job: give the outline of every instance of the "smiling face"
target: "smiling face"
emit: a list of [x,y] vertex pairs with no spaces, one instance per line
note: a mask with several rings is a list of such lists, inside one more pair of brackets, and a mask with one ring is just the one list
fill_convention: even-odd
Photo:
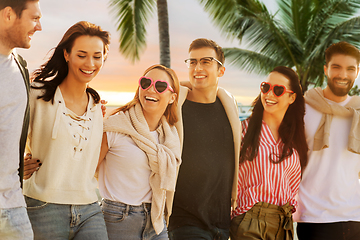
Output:
[[[189,79],[192,86],[194,90],[205,91],[207,90],[216,89],[218,85],[218,78],[224,75],[225,68],[221,66],[219,69],[219,64],[215,61],[211,61],[211,64],[208,66],[203,66],[199,63],[193,68],[189,68]],[[201,58],[208,57],[212,57],[216,59],[218,58],[216,54],[215,50],[209,47],[202,48],[196,49],[191,50],[189,54],[189,58],[194,59],[198,59],[198,63]]]
[[68,64],[69,71],[68,72],[67,79],[71,79],[83,83],[87,83],[91,81],[98,73],[103,66],[104,58],[104,44],[100,37],[94,36],[88,36],[84,35],[79,37],[75,40],[72,48],[70,54],[64,50],[64,57]]
[[324,66],[324,72],[327,77],[328,85],[328,89],[330,89],[334,99],[329,98],[336,101],[336,97],[342,97],[346,96],[352,87],[357,76],[359,71],[358,65],[355,57],[348,55],[338,54],[334,54],[331,58],[328,64]]
[[[146,119],[155,117],[159,118],[163,115],[168,105],[174,102],[176,98],[176,93],[172,93],[169,89],[165,90],[163,93],[159,93],[155,90],[153,85],[144,91],[140,86],[139,89],[139,98],[143,111],[144,115]],[[158,69],[153,69],[146,74],[145,77],[149,77],[155,81],[158,80],[164,80],[171,84],[171,87],[174,88],[172,79],[165,71]]]
[[40,6],[38,1],[28,1],[26,4],[26,9],[23,10],[20,19],[16,16],[15,12],[12,13],[15,18],[13,25],[5,31],[5,37],[8,44],[11,49],[16,48],[30,48],[31,44],[31,39],[36,31],[41,31],[42,29],[40,22],[41,14]]
[[[264,112],[263,117],[266,117],[271,115],[282,119],[286,112],[290,104],[294,102],[296,98],[296,94],[295,93],[291,93],[285,92],[282,96],[278,97],[272,92],[274,91],[269,91],[269,92],[265,94],[261,92],[261,101],[264,108]],[[287,90],[291,90],[290,87],[290,80],[283,75],[283,74],[276,72],[271,72],[267,78],[266,82],[270,83],[272,86],[276,84],[285,86]]]

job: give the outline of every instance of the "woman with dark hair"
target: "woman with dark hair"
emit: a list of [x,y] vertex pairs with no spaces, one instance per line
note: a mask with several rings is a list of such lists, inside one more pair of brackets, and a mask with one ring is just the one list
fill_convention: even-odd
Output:
[[168,239],[166,221],[171,214],[173,197],[178,169],[181,161],[180,140],[176,129],[174,125],[177,121],[177,105],[179,90],[179,83],[175,72],[161,65],[153,65],[146,70],[140,80],[134,99],[124,106],[116,110],[114,114],[104,121],[104,132],[99,163],[99,188],[102,198],[102,208],[110,240],[118,239],[131,240],[146,239],[151,240]]
[[27,144],[27,155],[25,163],[36,160],[42,164],[24,183],[24,192],[28,213],[34,233],[35,239],[107,239],[106,227],[95,190],[97,186],[97,182],[94,176],[99,157],[103,129],[102,112],[99,102],[100,98],[97,92],[87,85],[98,73],[102,67],[108,51],[109,41],[109,33],[102,30],[99,26],[83,21],[75,24],[67,30],[50,59],[34,73],[34,81],[31,87],[30,100],[30,123]]
[[296,203],[295,196],[298,192],[301,176],[301,169],[305,167],[307,162],[307,147],[304,130],[304,99],[297,74],[291,69],[280,65],[272,71],[265,82],[261,83],[261,93],[254,101],[252,114],[249,119],[243,121],[242,146],[240,153],[237,208],[233,209],[230,233],[231,239],[293,239],[293,227],[292,214],[295,210]]

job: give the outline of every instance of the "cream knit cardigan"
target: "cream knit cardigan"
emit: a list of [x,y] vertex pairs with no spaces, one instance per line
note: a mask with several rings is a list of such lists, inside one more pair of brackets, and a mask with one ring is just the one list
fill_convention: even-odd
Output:
[[87,108],[87,112],[83,117],[88,119],[84,124],[87,128],[86,140],[79,141],[73,138],[69,124],[62,115],[68,112],[59,87],[55,91],[53,104],[37,98],[39,95],[43,95],[43,90],[31,89],[30,96],[30,121],[28,138],[26,152],[31,153],[33,158],[39,158],[43,165],[29,179],[24,181],[24,186],[23,191],[24,195],[46,202],[61,204],[90,204],[97,201],[96,188],[97,182],[94,176],[99,157],[103,128],[102,112],[99,104],[95,104],[93,99],[89,94],[89,102]]
[[[234,164],[234,177],[232,186],[231,203],[232,208],[234,209],[236,208],[237,192],[238,174],[239,166],[239,158],[241,142],[241,134],[242,130],[239,118],[239,114],[237,106],[236,101],[232,95],[224,89],[219,87],[217,92],[217,96],[220,100],[224,108],[230,123],[232,129],[234,144],[234,151],[235,155]],[[180,88],[178,104],[178,113],[179,121],[175,125],[178,131],[180,139],[181,145],[181,150],[183,145],[183,134],[182,111],[182,106],[185,101],[190,90],[189,88],[181,86]]]
[[152,224],[157,234],[161,233],[164,227],[163,221],[164,217],[168,219],[171,214],[172,208],[172,204],[175,188],[178,170],[181,160],[180,143],[178,134],[175,127],[169,125],[165,117],[162,116],[160,125],[157,130],[159,134],[159,145],[156,141],[155,137],[151,134],[143,113],[141,105],[138,103],[127,111],[109,117],[104,123],[104,132],[116,132],[129,135],[139,148],[145,152],[148,158],[151,171],[149,179],[150,186],[152,190],[152,195],[151,216]]

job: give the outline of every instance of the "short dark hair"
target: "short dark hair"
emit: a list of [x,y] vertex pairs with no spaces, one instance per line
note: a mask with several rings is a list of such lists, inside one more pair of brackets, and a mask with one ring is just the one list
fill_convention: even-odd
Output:
[[215,41],[208,39],[202,38],[198,38],[200,39],[196,39],[190,44],[189,49],[189,54],[192,50],[197,49],[198,49],[206,47],[211,48],[215,50],[217,56],[217,60],[224,64],[225,60],[224,53],[222,49]]
[[338,42],[331,45],[326,49],[325,54],[326,66],[329,63],[333,55],[338,54],[349,55],[355,58],[357,62],[358,66],[360,62],[360,53],[359,49],[352,45],[344,41],[340,41],[342,42]]
[[21,15],[24,9],[25,11],[27,2],[36,1],[40,1],[38,0],[0,0],[0,10],[1,10],[7,7],[11,7],[14,11],[19,19],[20,17],[21,19]]

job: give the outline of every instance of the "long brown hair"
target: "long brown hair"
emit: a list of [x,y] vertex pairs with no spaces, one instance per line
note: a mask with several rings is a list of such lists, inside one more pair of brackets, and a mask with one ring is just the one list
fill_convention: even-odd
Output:
[[[272,72],[277,72],[285,76],[290,81],[290,88],[296,95],[296,99],[288,108],[278,130],[281,138],[284,144],[283,150],[280,156],[275,156],[278,160],[276,161],[271,158],[274,156],[269,156],[270,161],[274,163],[280,163],[286,158],[292,155],[294,149],[296,149],[300,157],[300,163],[303,170],[307,163],[307,155],[308,147],[306,142],[304,124],[305,102],[299,80],[297,74],[290,68],[282,66],[278,66],[273,69]],[[262,126],[262,121],[264,108],[261,101],[260,94],[254,101],[252,114],[250,117],[247,131],[242,142],[242,147],[240,153],[240,163],[244,162],[247,160],[252,162],[257,155],[260,142],[259,140]]]
[[[37,97],[40,99],[53,102],[54,95],[57,87],[61,84],[68,74],[68,65],[64,57],[64,50],[68,53],[70,53],[74,43],[77,38],[81,36],[92,36],[99,37],[103,41],[104,45],[104,54],[105,60],[109,47],[110,37],[108,32],[103,30],[98,26],[94,24],[90,23],[86,21],[82,21],[75,24],[68,29],[59,43],[55,48],[54,52],[50,59],[38,69],[34,71],[34,82],[38,82],[43,84],[40,86],[32,86],[32,88],[39,89],[44,89],[45,91],[44,95]],[[93,89],[88,86],[86,90],[94,99],[95,103],[99,103],[100,97],[98,93]]]
[[[174,102],[168,105],[164,113],[165,118],[166,116],[167,122],[171,125],[173,125],[178,121],[177,108],[179,93],[179,82],[176,74],[173,70],[162,65],[157,64],[152,66],[151,65],[148,69],[147,68],[143,74],[144,77],[148,72],[149,72],[155,69],[158,69],[166,72],[170,77],[172,81],[170,83],[173,89],[176,94],[176,98]],[[130,102],[121,107],[116,109],[111,115],[117,114],[117,113],[122,111],[123,112],[127,111],[133,106],[140,102],[139,97],[139,87],[138,87],[134,97]]]

